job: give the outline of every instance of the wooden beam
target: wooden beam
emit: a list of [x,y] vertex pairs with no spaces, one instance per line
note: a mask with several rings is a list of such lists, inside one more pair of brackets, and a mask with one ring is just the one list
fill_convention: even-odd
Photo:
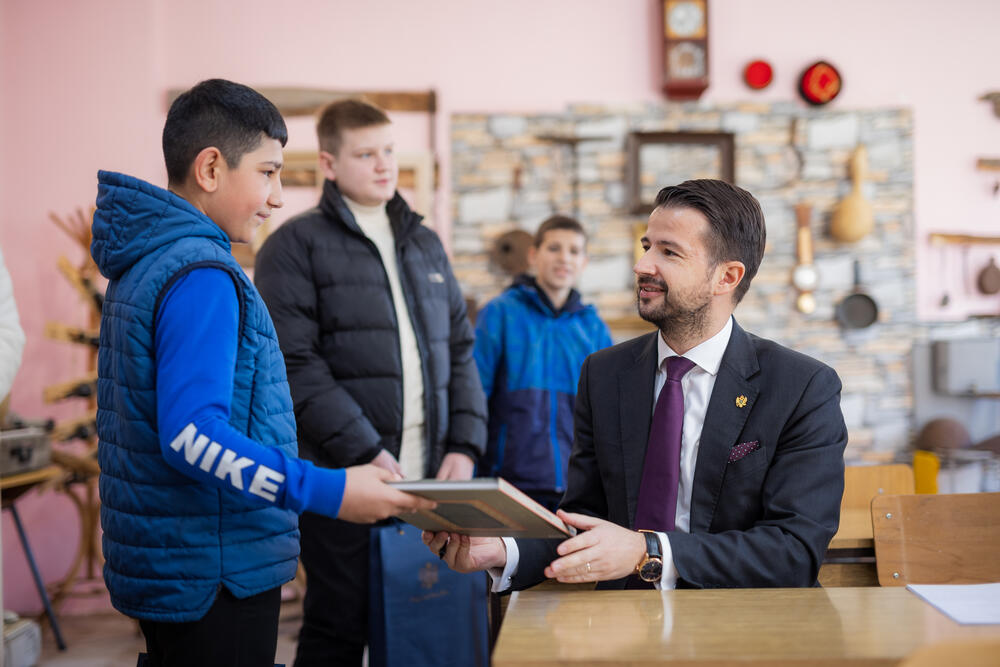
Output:
[[[312,115],[327,104],[337,100],[351,98],[361,98],[386,111],[407,112],[436,112],[436,94],[434,90],[422,91],[350,91],[296,87],[257,87],[256,90],[271,101],[284,116],[297,116]],[[186,89],[169,89],[167,96],[167,104],[168,108]]]
[[963,234],[937,233],[930,233],[928,236],[930,243],[937,245],[953,244],[964,245],[981,245],[1000,244],[1000,237],[994,236],[986,236]]
[[978,170],[989,171],[1000,171],[1000,158],[979,158],[976,165]]

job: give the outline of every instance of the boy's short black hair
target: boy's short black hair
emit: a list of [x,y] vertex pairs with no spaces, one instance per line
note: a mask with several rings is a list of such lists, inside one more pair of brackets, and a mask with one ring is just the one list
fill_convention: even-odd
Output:
[[287,129],[281,114],[273,104],[258,92],[244,85],[221,79],[204,80],[179,96],[170,107],[162,135],[163,152],[170,184],[181,184],[186,180],[188,171],[195,158],[203,149],[213,146],[218,148],[229,167],[236,168],[245,154],[254,150],[260,145],[262,134],[277,140],[284,146],[287,141]]
[[567,230],[575,232],[583,236],[585,244],[587,240],[587,234],[580,222],[573,218],[563,215],[557,214],[551,216],[542,222],[538,228],[534,236],[533,244],[536,248],[540,247],[543,242],[546,233],[553,230]]
[[714,263],[736,260],[742,263],[746,269],[743,278],[733,293],[734,303],[738,303],[746,293],[762,261],[766,242],[766,227],[763,213],[759,203],[748,191],[720,180],[710,179],[696,179],[660,189],[655,202],[656,208],[689,208],[700,212],[708,221],[706,246]]

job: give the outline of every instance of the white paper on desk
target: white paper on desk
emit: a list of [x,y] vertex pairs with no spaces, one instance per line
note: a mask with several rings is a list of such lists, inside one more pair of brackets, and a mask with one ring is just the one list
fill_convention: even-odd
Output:
[[991,583],[987,584],[959,585],[920,585],[910,584],[906,587],[960,624],[1000,624],[1000,583]]

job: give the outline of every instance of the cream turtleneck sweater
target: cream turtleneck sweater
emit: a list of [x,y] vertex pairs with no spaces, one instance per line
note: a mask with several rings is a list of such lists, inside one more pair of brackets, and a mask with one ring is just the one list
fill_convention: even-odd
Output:
[[346,203],[362,231],[375,245],[381,257],[387,276],[396,313],[402,365],[403,387],[403,431],[399,462],[405,476],[411,479],[420,479],[424,477],[424,391],[421,359],[410,315],[400,281],[394,234],[387,215],[385,204],[377,206],[365,206],[344,197]]

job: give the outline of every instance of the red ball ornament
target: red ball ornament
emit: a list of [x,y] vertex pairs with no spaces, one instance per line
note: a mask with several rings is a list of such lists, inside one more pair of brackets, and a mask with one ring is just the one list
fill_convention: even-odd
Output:
[[746,65],[743,73],[745,82],[751,89],[758,90],[765,88],[773,81],[773,70],[771,65],[765,60],[755,60]]
[[799,83],[799,91],[804,100],[810,104],[816,106],[824,105],[831,101],[840,93],[842,86],[841,75],[834,66],[824,61],[819,61],[806,68],[801,77]]

